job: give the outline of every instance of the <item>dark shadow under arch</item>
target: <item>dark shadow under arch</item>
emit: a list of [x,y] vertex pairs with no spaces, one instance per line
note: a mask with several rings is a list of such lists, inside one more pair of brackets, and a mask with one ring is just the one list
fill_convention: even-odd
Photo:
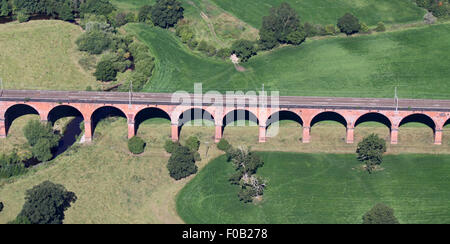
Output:
[[266,129],[268,129],[269,128],[271,124],[284,120],[288,120],[296,122],[302,126],[303,126],[303,121],[300,116],[295,113],[291,111],[280,111],[273,114],[267,119],[266,124]]
[[223,134],[225,127],[228,126],[233,123],[234,125],[238,126],[245,125],[245,123],[240,123],[237,121],[250,121],[256,123],[256,125],[259,125],[259,121],[257,117],[253,113],[248,110],[238,109],[237,109],[227,113],[224,117],[222,123],[222,134]]
[[48,121],[52,123],[52,125],[57,121],[62,118],[67,117],[82,117],[84,120],[83,116],[79,110],[71,106],[67,105],[62,105],[55,107],[49,112],[48,117]]
[[[194,120],[197,121],[202,121],[202,124],[198,126],[203,126],[203,120],[210,121],[214,124],[215,122],[214,117],[207,111],[203,109],[197,108],[193,108],[188,110],[187,110],[180,114],[178,122],[178,133],[180,136],[182,128],[185,124]],[[195,127],[198,124],[194,124]]]
[[150,107],[141,110],[137,113],[134,119],[135,121],[135,131],[136,136],[139,128],[139,127],[144,121],[155,118],[160,118],[167,119],[170,124],[171,119],[169,115],[163,110],[155,107]]
[[39,115],[39,113],[36,109],[29,105],[25,104],[17,104],[12,106],[7,109],[4,115],[5,121],[5,130],[7,135],[9,130],[14,120],[20,117],[25,115],[32,114]]
[[447,127],[445,126],[450,125],[450,119],[449,119],[444,123],[443,127]]
[[335,121],[341,124],[345,127],[347,127],[347,123],[345,118],[337,112],[327,111],[328,112],[323,112],[317,115],[312,119],[311,124],[310,126],[312,127],[316,124],[322,121]]
[[122,117],[126,119],[127,119],[127,117],[123,111],[115,107],[111,106],[103,106],[105,107],[101,107],[94,111],[95,112],[91,115],[92,137],[94,136],[95,129],[98,123],[102,120],[106,118],[115,117]]
[[399,125],[399,127],[400,127],[408,123],[413,122],[421,123],[426,125],[429,127],[435,132],[436,126],[433,120],[428,116],[424,114],[412,114],[402,119]]
[[356,128],[359,124],[366,122],[377,122],[383,124],[390,129],[392,128],[392,125],[390,120],[384,115],[379,113],[373,112],[371,113],[367,113],[359,117],[355,123],[354,127]]

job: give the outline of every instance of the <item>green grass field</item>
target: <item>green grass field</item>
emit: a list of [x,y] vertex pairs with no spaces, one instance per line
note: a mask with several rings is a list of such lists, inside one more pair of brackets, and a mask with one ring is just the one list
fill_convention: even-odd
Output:
[[352,154],[305,154],[270,152],[260,153],[266,163],[259,169],[258,174],[268,179],[268,186],[264,194],[262,202],[258,204],[244,204],[237,199],[238,186],[229,185],[228,178],[234,172],[231,164],[226,162],[224,155],[211,162],[190,182],[182,189],[177,197],[177,211],[186,223],[313,223],[362,223],[361,217],[377,203],[382,202],[393,208],[400,223],[450,223],[450,211],[447,204],[450,199],[450,177],[448,173],[450,166],[450,157],[431,155],[386,155],[382,165],[384,169],[371,174],[358,169],[361,165]]
[[40,20],[24,23],[14,22],[0,25],[0,76],[3,80],[4,89],[18,89],[71,90],[85,90],[87,86],[95,87],[97,84],[95,79],[92,74],[83,70],[78,62],[82,55],[76,48],[75,40],[82,32],[81,27],[66,22],[51,20]]
[[394,97],[394,87],[398,86],[399,98],[421,98],[448,99],[450,95],[449,70],[450,59],[445,50],[449,49],[450,24],[442,24],[409,29],[400,31],[353,37],[340,37],[321,40],[310,40],[298,47],[286,47],[259,54],[244,65],[246,72],[237,72],[231,63],[194,54],[179,42],[177,38],[170,32],[140,24],[126,25],[126,30],[137,35],[140,40],[146,43],[157,58],[157,62],[151,84],[146,90],[157,92],[171,92],[179,90],[192,91],[194,82],[202,82],[204,91],[213,90],[221,91],[260,90],[264,83],[266,90],[280,91],[281,95],[359,97]]
[[283,2],[289,3],[299,14],[301,20],[318,24],[336,24],[338,19],[347,12],[351,12],[368,25],[375,25],[380,21],[387,23],[402,23],[422,20],[425,11],[417,6],[410,0],[398,0],[394,1],[388,0],[303,0],[260,0],[256,1],[250,0],[211,0],[223,9],[231,13],[246,22],[259,29],[262,23],[262,16],[268,16],[271,7],[278,6]]

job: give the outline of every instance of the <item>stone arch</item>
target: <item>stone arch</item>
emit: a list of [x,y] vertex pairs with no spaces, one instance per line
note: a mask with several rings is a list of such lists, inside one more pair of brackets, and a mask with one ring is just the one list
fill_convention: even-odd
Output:
[[122,117],[126,119],[127,119],[127,117],[125,113],[119,108],[112,106],[103,106],[94,110],[94,111],[91,115],[90,122],[91,120],[91,133],[92,137],[93,137],[95,129],[98,123],[102,120],[109,117]]
[[171,120],[170,116],[165,110],[155,107],[148,107],[139,111],[134,118],[134,133],[137,134],[140,124],[149,119],[157,118],[161,118],[166,119],[170,122]]
[[54,107],[53,107],[48,114],[47,118],[49,122],[53,124],[58,120],[65,117],[82,117],[84,121],[84,117],[82,113],[76,108],[72,106],[68,105],[59,105]]
[[310,126],[312,127],[316,124],[322,121],[335,121],[341,124],[345,127],[347,127],[347,122],[345,118],[345,117],[338,113],[333,111],[324,111],[314,116],[311,122]]
[[22,116],[30,114],[40,115],[39,111],[37,109],[30,105],[26,104],[16,104],[11,106],[6,110],[4,115],[5,135],[7,135],[10,127],[12,124],[14,120]]

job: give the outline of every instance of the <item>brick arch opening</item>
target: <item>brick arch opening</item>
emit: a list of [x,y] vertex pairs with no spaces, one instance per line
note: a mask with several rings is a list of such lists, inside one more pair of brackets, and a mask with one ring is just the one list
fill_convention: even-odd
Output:
[[312,127],[316,124],[323,121],[333,121],[337,122],[341,124],[345,127],[347,127],[347,122],[345,118],[343,116],[336,112],[331,111],[327,111],[318,114],[312,119],[311,123],[311,127]]
[[154,107],[150,107],[141,110],[137,113],[134,119],[135,121],[134,133],[137,134],[140,125],[144,122],[148,120],[158,118],[167,119],[170,126],[171,119],[168,113],[165,111],[159,108]]
[[31,106],[27,104],[15,104],[17,105],[10,106],[6,111],[4,115],[5,130],[6,136],[8,133],[9,129],[12,125],[13,121],[22,116],[31,114],[38,115],[40,115],[39,114],[38,110]]
[[423,114],[412,114],[408,116],[407,116],[400,121],[399,127],[400,127],[412,122],[421,123],[426,125],[429,127],[435,132],[436,126],[434,120],[427,115]]
[[267,120],[266,123],[267,136],[269,137],[273,137],[279,134],[279,127],[272,127],[273,124],[278,122],[285,121],[292,121],[299,125],[300,125],[299,132],[300,134],[301,132],[301,127],[303,127],[303,121],[299,115],[294,112],[285,110],[284,110],[273,113]]
[[[419,135],[419,137],[432,139],[434,142],[434,136],[436,132],[436,125],[432,118],[431,118],[427,115],[418,113],[416,114],[412,114],[403,118],[399,124],[399,141],[408,142],[412,141],[416,141],[419,139],[415,138]],[[411,123],[418,123],[423,124],[430,128],[431,132],[430,131],[422,133],[421,132],[420,128],[405,128],[405,125]],[[405,133],[405,130],[413,130],[413,132],[409,133]],[[413,134],[416,137],[412,137]]]
[[84,118],[81,112],[76,108],[72,106],[68,105],[60,105],[51,109],[49,113],[47,118],[49,122],[51,122],[53,124],[58,120],[65,117],[80,117],[84,119]]
[[[354,125],[355,129],[355,140],[360,141],[366,136],[370,134],[374,133],[385,139],[387,141],[389,141],[391,137],[392,127],[392,123],[388,117],[380,113],[375,112],[371,112],[362,115],[357,119]],[[385,126],[376,126],[364,127],[364,123],[368,123],[369,122],[374,122]]]
[[[248,110],[241,109],[237,109],[227,113],[223,118],[222,123],[222,134],[224,131],[225,127],[230,126],[255,126],[259,125],[259,121],[256,115]],[[255,123],[253,124],[249,123],[251,122]]]
[[[185,125],[200,126],[211,125],[213,129],[214,128],[215,120],[212,114],[205,110],[200,108],[192,108],[185,111],[179,115],[178,122],[178,134],[180,135],[182,129]],[[192,123],[190,124],[187,123]]]
[[126,119],[128,119],[126,115],[123,111],[116,107],[110,106],[105,106],[98,108],[92,113],[91,118],[91,123],[92,127],[91,129],[93,138],[94,134],[97,124],[102,120],[107,118],[116,117],[122,117]]
[[381,113],[371,112],[372,113],[367,113],[361,116],[357,119],[355,123],[355,127],[356,127],[361,124],[367,122],[377,122],[382,124],[391,129],[392,125],[391,120],[390,122],[389,118],[382,114]]

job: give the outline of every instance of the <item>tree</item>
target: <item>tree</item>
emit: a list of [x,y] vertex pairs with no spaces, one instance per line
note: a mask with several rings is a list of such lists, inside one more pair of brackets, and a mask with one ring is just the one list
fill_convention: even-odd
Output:
[[115,7],[108,1],[110,0],[85,0],[80,6],[80,15],[83,16],[90,13],[92,14],[99,15],[107,16],[115,10]]
[[255,46],[253,42],[248,40],[238,40],[234,42],[233,43],[231,48],[232,52],[232,53],[236,54],[241,60],[243,62],[249,61],[248,60],[249,58],[256,54],[256,50]]
[[358,155],[358,160],[366,164],[366,169],[370,174],[374,168],[382,163],[382,157],[384,152],[386,152],[386,142],[375,134],[371,134],[363,139],[358,145],[356,152]]
[[381,203],[379,203],[376,205],[362,217],[363,221],[363,224],[400,224],[394,215],[394,210],[391,208]]
[[153,57],[147,57],[149,58],[142,59],[136,62],[135,65],[135,70],[145,75],[146,78],[148,78],[152,76],[152,72],[155,66],[154,59]]
[[278,7],[273,7],[270,11],[270,15],[263,18],[262,26],[260,30],[260,37],[259,44],[261,50],[266,50],[274,48],[278,43],[289,43],[297,45],[303,42],[306,35],[301,26],[299,17],[296,11],[287,3],[283,3]]
[[11,9],[9,5],[7,0],[2,0],[0,7],[0,16],[9,16],[11,12]]
[[71,7],[69,2],[63,2],[58,5],[57,6],[57,14],[59,19],[66,21],[72,21],[74,20],[74,16],[72,7]]
[[117,73],[117,72],[114,67],[114,63],[112,61],[108,60],[101,60],[97,65],[96,72],[95,70],[94,76],[95,76],[97,80],[104,81],[110,81],[115,80]]
[[29,144],[32,148],[31,151],[34,157],[35,157],[40,161],[48,161],[53,157],[52,153],[52,149],[58,146],[59,142],[60,136],[55,134],[53,130],[52,125],[49,123],[44,124],[37,120],[30,120],[24,128],[24,135],[27,140]]
[[197,172],[197,166],[195,165],[195,161],[194,156],[190,149],[184,146],[179,146],[174,148],[174,150],[168,162],[167,167],[169,171],[170,176],[176,180],[179,180]]
[[138,16],[137,18],[139,22],[148,22],[146,21],[151,20],[151,14],[152,6],[148,5],[141,6],[138,12]]
[[178,20],[183,18],[183,14],[184,10],[179,1],[175,0],[157,0],[156,4],[151,8],[151,19],[154,24],[159,27],[166,28],[174,26],[178,21]]
[[360,24],[358,19],[353,15],[349,13],[346,13],[344,16],[339,19],[337,25],[341,32],[346,33],[346,35],[351,35],[355,33],[359,32],[360,28],[361,28],[361,24]]
[[23,217],[29,220],[30,224],[62,224],[64,219],[64,211],[68,209],[77,199],[75,193],[67,191],[63,185],[53,183],[49,181],[45,181],[40,184],[35,186],[26,192],[25,201],[21,212],[19,213],[18,217]]
[[143,153],[145,148],[146,144],[144,140],[137,136],[135,136],[128,140],[128,147],[131,153],[132,152],[134,154],[139,154]]

